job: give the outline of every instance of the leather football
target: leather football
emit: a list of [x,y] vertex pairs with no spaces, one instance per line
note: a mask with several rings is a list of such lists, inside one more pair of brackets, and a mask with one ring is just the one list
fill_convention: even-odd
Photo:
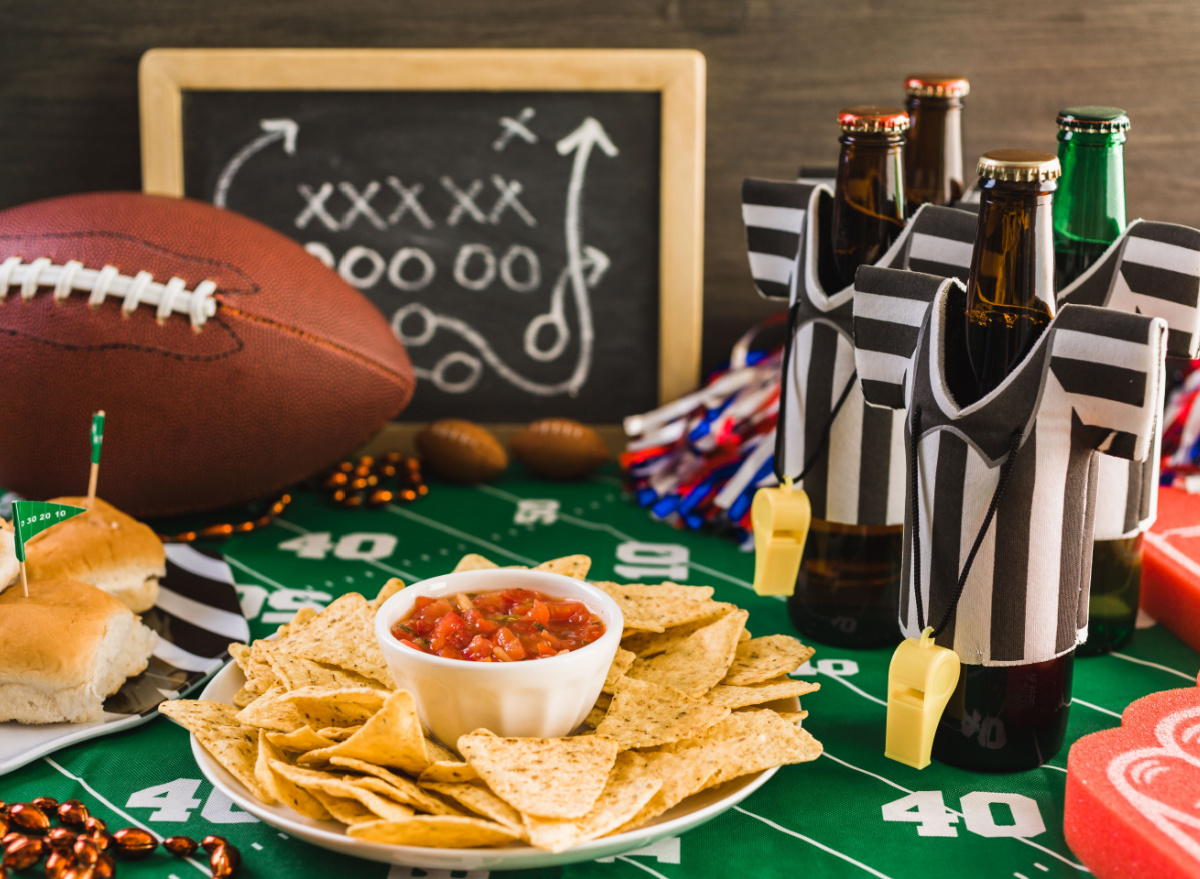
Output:
[[510,445],[513,456],[536,475],[552,479],[579,479],[588,475],[609,459],[609,452],[603,440],[593,429],[574,420],[563,418],[545,418],[534,422],[515,435]]
[[298,244],[254,220],[201,202],[128,193],[95,193],[53,199],[0,211],[0,485],[34,499],[84,493],[88,482],[91,412],[107,410],[98,493],[138,518],[205,510],[270,496],[348,455],[403,409],[413,393],[414,375],[407,355],[378,309]]
[[451,481],[466,484],[489,481],[505,470],[508,465],[508,457],[503,447],[493,433],[478,424],[460,419],[443,419],[434,422],[417,434],[416,443],[424,467],[434,474]]

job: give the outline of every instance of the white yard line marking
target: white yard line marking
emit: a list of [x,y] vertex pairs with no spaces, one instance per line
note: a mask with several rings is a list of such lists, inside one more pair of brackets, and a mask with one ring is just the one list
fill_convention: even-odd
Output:
[[1016,879],[1028,879],[1028,877],[1023,874],[1019,872],[1014,872],[1013,875]]
[[858,867],[864,871],[882,879],[891,879],[887,875],[849,856],[804,835],[776,823],[764,817],[748,811],[739,806],[735,806],[734,810],[757,820],[777,830],[806,842]]
[[[61,774],[83,786],[88,792],[125,820],[138,827],[149,832],[153,832],[147,825],[134,818],[126,812],[116,806],[82,778],[75,775],[49,757],[43,757],[42,760]],[[211,876],[210,871],[197,861],[187,857],[186,861],[206,876]]]
[[1166,666],[1118,652],[1113,651],[1109,654],[1116,658],[1141,665],[1154,668],[1177,676],[1195,683],[1196,677]]
[[[559,511],[558,519],[589,530],[606,532],[620,540],[628,542],[643,542],[607,523],[594,523]],[[688,561],[689,566],[710,576],[716,577],[744,588],[753,590],[753,584],[720,571],[693,561]],[[493,486],[480,484],[475,486],[476,489],[504,500],[515,503],[525,499]],[[773,596],[781,600],[786,600],[781,596]]]
[[385,509],[394,514],[408,518],[457,537],[477,544],[509,558],[530,565],[537,565],[539,562],[508,550],[488,541],[484,540],[452,527],[420,515],[394,505],[388,505]]
[[834,679],[865,698],[882,706],[887,707],[887,702],[864,691],[848,681],[842,675],[831,674],[823,672],[817,672],[821,676]]
[[[387,572],[398,576],[405,577],[414,582],[423,578],[419,577],[414,573],[391,566],[374,559],[361,559],[366,563]],[[292,522],[284,520],[280,518],[275,518],[274,523],[293,531],[293,532],[307,535],[314,533]]]
[[660,879],[667,879],[669,878],[645,865],[624,856],[617,856],[616,859],[617,860],[630,864]]
[[1097,711],[1120,719],[1122,715],[1121,714],[1085,701],[1073,696],[1072,703],[1079,704]]
[[225,560],[230,564],[238,568],[254,577],[263,581],[280,589],[288,589],[281,583],[256,571],[237,559],[229,555],[225,555]]
[[[915,792],[887,778],[857,766],[834,756],[827,751],[823,751],[822,756],[848,768],[876,779],[896,789],[910,794]],[[1023,837],[1007,837],[1037,849],[1069,866],[1086,873],[1092,872],[1083,865],[1076,863],[1052,850]],[[962,813],[946,807],[947,811],[960,817],[964,817]]]
[[1034,867],[1044,872],[1049,872],[1049,868],[1046,866],[1038,862],[1034,862]]

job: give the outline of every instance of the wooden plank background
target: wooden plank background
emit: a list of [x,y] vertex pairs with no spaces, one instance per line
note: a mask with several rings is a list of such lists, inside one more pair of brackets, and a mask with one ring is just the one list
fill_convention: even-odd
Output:
[[140,54],[150,47],[691,47],[703,51],[708,61],[708,108],[704,363],[718,364],[741,331],[776,308],[758,299],[748,279],[739,208],[740,181],[746,175],[789,177],[801,161],[830,161],[836,154],[835,112],[843,104],[900,101],[902,75],[919,70],[962,72],[973,82],[965,113],[965,154],[969,164],[983,150],[1011,146],[1053,149],[1055,110],[1071,103],[1115,104],[1128,110],[1134,124],[1127,150],[1129,215],[1200,226],[1200,139],[1195,112],[1200,96],[1200,4],[1192,0],[958,0],[321,0],[112,0],[0,0],[0,207],[75,191],[140,188],[136,70]]

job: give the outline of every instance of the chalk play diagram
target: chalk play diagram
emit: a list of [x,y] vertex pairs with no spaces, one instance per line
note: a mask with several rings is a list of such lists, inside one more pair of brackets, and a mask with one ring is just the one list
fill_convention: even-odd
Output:
[[[312,253],[359,290],[389,289],[399,295],[388,316],[395,334],[408,347],[418,377],[446,394],[460,395],[476,389],[487,370],[519,391],[534,397],[578,396],[591,376],[597,345],[592,296],[602,287],[613,261],[609,254],[586,242],[584,221],[589,166],[598,161],[620,161],[621,152],[598,119],[586,114],[572,131],[554,138],[539,129],[536,106],[523,106],[480,135],[479,152],[499,163],[505,153],[553,145],[545,160],[570,165],[560,219],[541,221],[527,200],[527,182],[498,170],[473,176],[441,174],[404,178],[390,173],[371,180],[298,180],[293,187],[297,207],[288,231]],[[496,296],[539,297],[545,308],[524,324],[519,350],[535,364],[562,365],[561,378],[534,377],[512,360],[513,345],[503,348],[489,338],[489,327],[439,308],[434,283],[439,278],[458,289]],[[241,180],[254,176],[255,156],[278,148],[287,157],[303,156],[305,127],[294,118],[261,118],[260,133],[225,160],[209,197],[216,206],[229,206]],[[321,238],[330,233],[351,233],[357,228],[374,234],[394,230],[402,244],[389,254],[367,244],[354,244],[338,252]],[[564,254],[545,252],[545,236],[522,235],[552,222],[560,228]],[[501,226],[516,239],[506,246],[469,240],[472,228],[494,230]],[[454,236],[453,260],[439,260],[436,245]],[[426,353],[437,338],[444,351]],[[444,352],[447,334],[458,341]]]

